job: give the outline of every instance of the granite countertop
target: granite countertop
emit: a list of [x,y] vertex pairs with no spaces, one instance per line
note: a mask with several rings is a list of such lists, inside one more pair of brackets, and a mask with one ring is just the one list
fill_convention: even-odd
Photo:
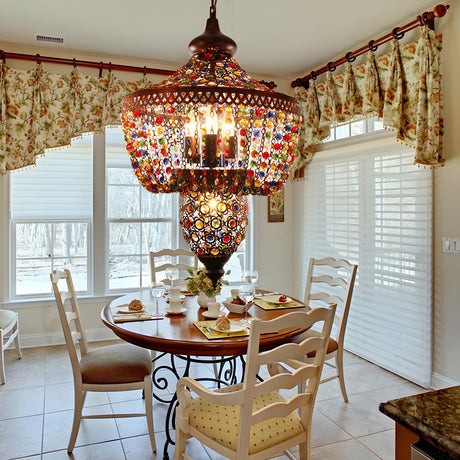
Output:
[[379,410],[386,415],[415,433],[419,434],[420,438],[427,441],[456,460],[460,460],[460,385],[449,388],[415,395],[392,400],[380,404]]

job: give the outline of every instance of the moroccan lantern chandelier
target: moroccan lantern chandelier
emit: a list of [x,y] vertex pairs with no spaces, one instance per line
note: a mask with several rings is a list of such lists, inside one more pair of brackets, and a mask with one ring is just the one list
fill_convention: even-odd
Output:
[[300,105],[295,98],[273,91],[249,76],[232,57],[238,47],[234,41],[221,33],[216,15],[216,0],[211,0],[210,16],[204,33],[190,42],[191,59],[169,78],[146,89],[132,93],[123,99],[122,121],[126,144],[135,174],[144,188],[153,193],[180,193],[180,221],[185,239],[206,269],[206,273],[215,285],[224,272],[223,267],[245,237],[248,220],[248,207],[246,195],[267,195],[281,188],[287,179],[295,156],[300,118]]

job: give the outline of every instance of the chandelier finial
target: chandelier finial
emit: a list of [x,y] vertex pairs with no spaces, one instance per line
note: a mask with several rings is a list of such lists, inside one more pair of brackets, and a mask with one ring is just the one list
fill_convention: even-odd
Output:
[[207,48],[215,48],[225,52],[233,56],[236,53],[237,45],[235,41],[229,37],[221,33],[216,15],[216,8],[217,0],[211,0],[210,15],[208,19],[204,33],[193,39],[189,44],[189,50],[191,54],[195,54],[201,50]]

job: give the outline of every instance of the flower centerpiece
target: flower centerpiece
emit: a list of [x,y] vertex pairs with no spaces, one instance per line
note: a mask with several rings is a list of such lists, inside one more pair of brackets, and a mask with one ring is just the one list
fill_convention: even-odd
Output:
[[[199,268],[197,269],[188,269],[189,276],[185,278],[187,285],[187,290],[194,295],[198,295],[198,302],[203,308],[207,308],[207,302],[215,300],[215,296],[221,293],[222,285],[228,285],[228,281],[220,278],[214,288],[212,281],[205,273],[205,268]],[[228,270],[226,274],[231,273]]]

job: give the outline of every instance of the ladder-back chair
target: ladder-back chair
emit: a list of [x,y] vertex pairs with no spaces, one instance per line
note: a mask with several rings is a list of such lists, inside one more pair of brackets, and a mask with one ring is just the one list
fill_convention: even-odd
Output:
[[[305,290],[304,302],[312,307],[312,301],[320,301],[319,306],[334,304],[338,305],[334,321],[334,325],[329,342],[325,358],[325,364],[336,369],[336,374],[330,377],[324,379],[319,383],[323,383],[338,378],[344,401],[348,403],[348,398],[345,384],[343,363],[344,341],[349,312],[357,269],[357,265],[354,265],[345,260],[328,257],[329,258],[318,259],[310,258]],[[315,335],[316,331],[309,331],[306,335]],[[335,365],[328,361],[335,360]],[[312,359],[312,355],[306,359]]]
[[[89,350],[80,318],[78,303],[70,271],[66,269],[62,271],[54,270],[50,276],[67,347],[72,367],[74,384],[74,414],[72,430],[67,450],[71,454],[76,441],[80,425],[81,419],[146,416],[152,449],[156,451],[152,405],[152,382],[151,378],[152,366],[151,357],[149,351],[127,343],[101,347],[93,350]],[[83,406],[88,391],[103,392],[135,390],[143,390],[145,397],[145,413],[113,414],[82,415]],[[66,290],[61,290],[58,284],[62,280],[66,285]],[[66,309],[65,304],[69,300],[70,308]],[[79,344],[80,358],[75,345]]]
[[[193,437],[225,457],[236,460],[257,459],[267,459],[299,444],[301,460],[310,459],[310,433],[313,408],[321,374],[326,348],[332,326],[335,306],[304,312],[292,312],[270,321],[253,320],[251,324],[244,380],[242,384],[228,387],[215,391],[209,390],[192,378],[183,378],[178,381],[177,388],[178,405],[176,411],[176,441],[175,460],[188,458],[185,453],[186,439]],[[284,344],[269,351],[259,352],[260,336],[266,333],[273,333],[288,328],[309,328],[320,321],[323,325],[318,337],[306,338],[298,343]],[[265,365],[269,366],[271,376],[261,383],[258,379],[259,368]],[[287,400],[279,391],[292,389],[299,385],[303,388],[301,393],[293,392]],[[312,351],[316,352],[313,364],[303,362],[301,358]],[[196,394],[197,398],[192,398],[192,392]]]

